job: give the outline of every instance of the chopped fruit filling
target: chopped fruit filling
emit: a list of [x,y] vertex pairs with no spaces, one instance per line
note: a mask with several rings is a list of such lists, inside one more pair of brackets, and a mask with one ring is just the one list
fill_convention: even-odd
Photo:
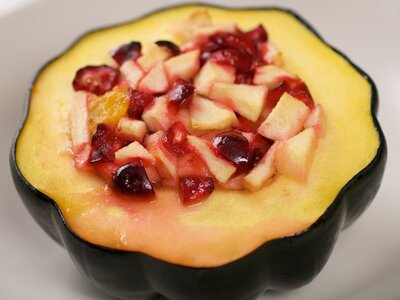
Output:
[[155,43],[160,47],[164,47],[169,50],[172,54],[172,55],[176,55],[180,54],[181,50],[180,50],[179,46],[178,46],[174,43],[170,41],[162,40],[158,41]]
[[171,58],[166,61],[165,64],[166,71],[170,79],[171,80],[180,79],[187,80],[191,80],[200,68],[200,50],[194,50],[192,51],[186,52]]
[[121,118],[118,124],[116,131],[117,135],[125,139],[130,141],[137,140],[137,141],[142,142],[143,139],[147,132],[147,128],[146,123],[143,122],[143,121],[131,119],[127,117],[122,117],[124,118]]
[[122,145],[122,141],[115,135],[113,130],[105,124],[99,124],[95,133],[92,138],[92,142],[91,143],[92,147],[92,151],[90,159],[90,163],[105,162],[110,162],[114,161],[115,157],[115,153]]
[[134,61],[135,60],[140,56],[141,52],[141,43],[137,42],[132,42],[121,46],[113,51],[112,51],[111,55],[116,62],[120,65],[121,65],[125,62],[130,60]]
[[119,77],[119,71],[109,66],[103,65],[99,66],[87,66],[78,70],[75,77],[73,81],[73,88],[77,91],[84,91],[89,92],[95,94],[99,96],[111,90],[118,83]]
[[113,176],[112,180],[115,187],[121,192],[126,194],[141,195],[148,195],[154,193],[152,185],[147,175],[142,163],[138,162],[134,162],[122,166],[116,170]]
[[177,80],[167,94],[168,97],[171,102],[180,106],[184,105],[193,96],[195,89],[195,87],[190,83],[183,80]]
[[214,137],[212,142],[214,146],[217,150],[219,154],[227,160],[234,164],[237,168],[242,168],[247,166],[250,160],[250,146],[249,142],[240,132],[234,131],[229,131],[218,134]]
[[150,94],[145,92],[134,90],[130,90],[128,95],[129,97],[129,101],[128,114],[131,118],[140,119],[146,106],[153,101],[154,97]]
[[183,177],[179,179],[179,184],[181,192],[182,198],[182,202],[187,205],[194,204],[203,198],[207,197],[212,193],[214,189],[214,185],[213,178],[207,177]]
[[179,190],[182,205],[194,205],[205,199],[217,188],[256,191],[265,187],[279,174],[304,183],[307,179],[318,142],[326,133],[326,123],[323,108],[315,104],[306,84],[302,79],[285,68],[283,55],[269,40],[267,31],[260,25],[245,33],[234,24],[212,24],[209,19],[199,15],[199,19],[185,24],[186,32],[181,32],[175,27],[174,37],[185,45],[166,40],[158,41],[143,50],[140,42],[133,41],[116,48],[110,54],[117,64],[116,68],[104,65],[84,67],[78,70],[72,84],[76,92],[70,111],[71,140],[76,166],[83,169],[88,165],[118,192],[129,195],[134,199],[156,194],[154,188],[170,187]]
[[191,125],[194,130],[222,130],[230,127],[232,123],[237,119],[233,111],[229,109],[200,96],[195,96],[193,100],[190,108],[191,118]]
[[171,153],[177,156],[180,156],[185,154],[189,152],[187,144],[187,137],[188,133],[185,127],[181,122],[177,121],[167,130],[162,139],[163,146]]

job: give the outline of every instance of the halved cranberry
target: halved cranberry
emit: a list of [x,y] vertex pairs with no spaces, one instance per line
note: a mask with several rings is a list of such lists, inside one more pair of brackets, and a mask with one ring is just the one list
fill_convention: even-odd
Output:
[[167,130],[162,139],[163,146],[171,153],[177,156],[180,156],[185,154],[188,153],[187,142],[187,137],[188,133],[185,127],[181,122],[177,121]]
[[168,49],[173,55],[177,55],[181,52],[179,47],[174,43],[169,41],[164,40],[161,40],[156,42],[156,44],[160,47],[164,47]]
[[139,42],[130,42],[132,43],[125,44],[116,49],[112,51],[111,55],[116,62],[120,65],[122,65],[125,61],[130,60],[135,60],[140,56],[141,52],[141,43]]
[[213,138],[212,142],[214,146],[217,150],[220,155],[237,166],[240,169],[244,167],[248,164],[250,157],[250,147],[249,142],[241,133],[237,131],[232,130],[230,131],[224,132],[217,135]]
[[155,194],[151,183],[141,162],[133,162],[124,165],[119,168],[114,172],[112,180],[115,188],[121,192],[125,194],[138,195],[146,195]]
[[94,135],[93,135],[91,143],[92,147],[92,151],[90,159],[90,163],[106,162],[110,162],[114,161],[115,157],[114,153],[123,146],[123,141],[119,139],[115,136],[114,132],[108,125],[101,123],[103,124],[98,124],[97,129]]
[[128,96],[129,94],[130,104],[129,102],[128,114],[131,118],[140,119],[147,104],[148,104],[155,98],[152,94],[141,91],[134,90],[130,90]]
[[183,177],[179,179],[179,184],[181,192],[181,197],[183,204],[189,205],[198,203],[202,199],[206,198],[208,196],[213,192],[214,188],[214,183],[213,178],[207,177]]
[[268,35],[263,25],[260,24],[260,25],[253,29],[245,33],[246,37],[250,38],[252,41],[258,44],[259,43],[266,42],[268,39]]
[[219,63],[226,64],[233,66],[240,70],[245,71],[251,68],[252,68],[253,62],[253,57],[239,50],[230,48],[224,48],[226,49],[221,49],[214,52],[209,56],[208,60]]
[[169,99],[172,103],[179,105],[177,106],[181,106],[183,105],[190,100],[193,94],[195,89],[194,85],[186,81],[179,79],[173,84],[172,88],[168,91],[167,95]]
[[118,83],[119,75],[119,71],[109,66],[105,65],[99,66],[87,66],[78,70],[73,81],[73,88],[77,91],[86,91],[95,94],[99,96],[109,91]]

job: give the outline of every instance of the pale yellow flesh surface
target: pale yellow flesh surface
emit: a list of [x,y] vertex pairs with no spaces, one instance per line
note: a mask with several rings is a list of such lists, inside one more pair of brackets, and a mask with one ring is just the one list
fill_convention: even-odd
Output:
[[73,95],[71,84],[76,70],[86,65],[112,63],[107,53],[116,46],[134,40],[146,42],[170,38],[160,25],[186,18],[199,7],[189,6],[163,11],[133,23],[89,34],[83,38],[60,58],[48,65],[40,74],[32,91],[30,112],[17,144],[17,163],[24,177],[37,189],[55,200],[62,212],[69,227],[78,235],[87,241],[100,245],[120,249],[139,251],[168,262],[197,267],[205,267],[221,265],[242,257],[269,240],[292,235],[307,228],[319,218],[333,201],[340,190],[351,178],[371,162],[379,146],[379,139],[373,124],[370,109],[371,88],[367,81],[345,60],[325,45],[290,14],[276,10],[234,11],[210,8],[210,13],[214,22],[225,23],[235,21],[242,29],[249,29],[261,23],[267,28],[271,41],[282,51],[286,68],[303,79],[307,84],[316,102],[323,105],[326,115],[326,136],[320,140],[306,185],[278,175],[271,184],[257,192],[229,191],[218,189],[203,203],[194,207],[184,207],[179,203],[177,191],[170,189],[156,189],[157,201],[148,203],[114,197],[101,178],[94,178],[92,173],[79,171],[74,167],[68,123],[68,113]]

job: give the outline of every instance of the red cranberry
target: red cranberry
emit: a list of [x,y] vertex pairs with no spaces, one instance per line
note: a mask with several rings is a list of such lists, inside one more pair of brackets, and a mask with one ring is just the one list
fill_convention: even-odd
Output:
[[141,162],[133,162],[124,165],[119,168],[114,172],[112,180],[115,188],[121,192],[125,194],[141,195],[145,196],[146,195],[155,194],[151,183]]
[[183,105],[190,100],[193,94],[195,89],[194,85],[190,83],[180,79],[173,84],[172,88],[168,91],[167,95],[170,101],[173,103],[178,104],[176,105],[181,106]]
[[224,48],[234,49],[239,50],[248,54],[251,55],[256,52],[256,49],[254,44],[252,41],[248,42],[246,41],[245,36],[237,34],[227,33],[218,33],[210,37],[210,40],[214,42],[215,44],[220,46],[221,49]]
[[113,130],[105,124],[98,124],[95,134],[93,135],[91,143],[92,147],[92,151],[90,161],[91,163],[108,162],[112,162],[115,158],[114,153],[122,146],[122,141],[116,137]]
[[120,65],[122,65],[125,61],[130,60],[135,60],[140,56],[141,52],[141,43],[139,42],[132,42],[127,44],[123,45],[116,49],[112,51],[111,55],[116,62]]
[[181,196],[183,204],[189,205],[198,203],[202,199],[206,198],[208,196],[213,192],[214,188],[214,182],[212,178],[208,177],[183,177],[179,179],[179,184],[181,192]]
[[240,50],[228,48],[218,50],[214,52],[210,55],[208,59],[211,61],[219,63],[226,64],[233,66],[240,70],[244,71],[248,70],[252,68],[253,62],[253,58],[249,55],[240,51]]
[[109,66],[105,65],[99,66],[87,66],[78,70],[73,81],[73,88],[77,91],[86,91],[95,94],[99,96],[109,91],[118,83],[119,75],[119,71]]
[[236,72],[236,76],[235,83],[240,84],[252,84],[254,75],[254,69],[251,69],[247,71],[238,71]]
[[217,150],[220,155],[237,166],[240,169],[244,167],[248,164],[250,157],[250,146],[248,141],[240,132],[232,130],[218,134],[213,138],[212,142],[214,146]]
[[155,98],[152,94],[141,91],[134,90],[130,90],[128,95],[130,100],[128,111],[128,115],[132,118],[136,119],[140,119],[147,104],[148,104]]
[[263,25],[259,25],[259,26],[245,33],[246,37],[247,37],[257,44],[259,43],[266,42],[268,39],[268,35]]
[[187,142],[187,137],[188,133],[185,127],[181,122],[177,121],[167,130],[162,139],[163,146],[171,153],[177,156],[180,156],[185,154],[188,153]]
[[180,54],[180,49],[177,45],[172,42],[164,40],[161,40],[156,42],[156,44],[160,47],[164,47],[168,49],[173,55],[177,55]]

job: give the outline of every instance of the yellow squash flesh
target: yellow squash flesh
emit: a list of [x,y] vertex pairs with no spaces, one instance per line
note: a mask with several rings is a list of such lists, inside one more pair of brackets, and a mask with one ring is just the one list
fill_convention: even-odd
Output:
[[29,114],[17,144],[16,159],[23,176],[38,190],[55,200],[62,212],[69,227],[82,238],[92,243],[118,249],[139,251],[168,262],[197,267],[217,266],[242,257],[269,240],[292,235],[309,227],[325,212],[343,186],[356,174],[371,162],[379,146],[379,138],[373,123],[370,108],[371,88],[368,82],[344,59],[321,41],[291,14],[276,10],[231,10],[208,8],[214,23],[236,22],[243,29],[250,29],[261,23],[266,27],[271,41],[282,51],[286,69],[301,77],[307,84],[316,103],[321,103],[326,113],[327,129],[325,138],[320,139],[307,184],[298,183],[282,176],[277,176],[273,182],[258,192],[245,192],[217,190],[202,204],[191,208],[181,207],[177,192],[171,189],[156,190],[157,201],[153,203],[143,203],[117,198],[110,193],[103,180],[90,173],[77,170],[74,166],[69,133],[68,114],[73,94],[71,83],[77,70],[83,66],[111,63],[108,52],[115,47],[133,40],[142,41],[145,45],[155,40],[170,39],[168,32],[160,25],[187,18],[192,12],[205,8],[194,6],[187,6],[162,11],[137,21],[127,24],[91,33],[83,37],[70,49],[46,67],[38,76],[32,90]]

